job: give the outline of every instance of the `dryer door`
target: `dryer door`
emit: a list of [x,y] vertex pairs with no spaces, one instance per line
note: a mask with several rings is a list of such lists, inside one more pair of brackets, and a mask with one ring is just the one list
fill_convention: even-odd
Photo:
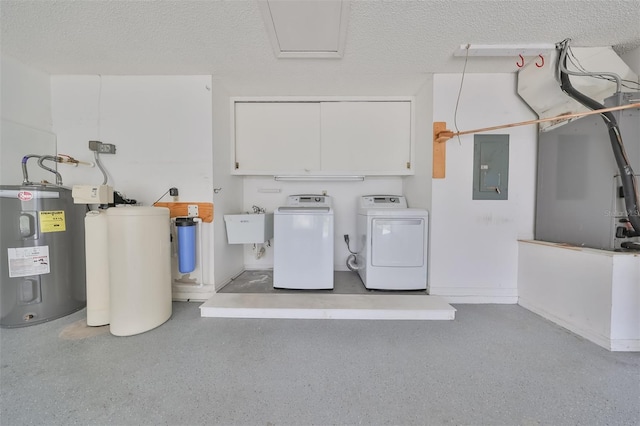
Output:
[[372,218],[371,240],[372,266],[393,267],[422,267],[425,263],[425,218]]

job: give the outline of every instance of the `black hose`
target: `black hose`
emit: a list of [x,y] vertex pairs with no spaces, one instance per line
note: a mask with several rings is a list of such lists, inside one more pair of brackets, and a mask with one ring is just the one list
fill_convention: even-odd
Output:
[[[605,112],[600,114],[608,128],[609,136],[614,157],[619,171],[622,184],[624,198],[627,217],[633,228],[633,231],[627,231],[625,236],[629,237],[640,236],[640,213],[638,205],[638,196],[637,185],[633,170],[627,159],[617,121],[611,112]],[[604,109],[605,106],[583,94],[575,89],[570,82],[569,75],[560,68],[561,89],[571,97],[586,107],[592,110]],[[563,65],[566,69],[566,55],[562,55],[560,60],[563,61]],[[565,44],[561,49],[567,49],[568,45]]]

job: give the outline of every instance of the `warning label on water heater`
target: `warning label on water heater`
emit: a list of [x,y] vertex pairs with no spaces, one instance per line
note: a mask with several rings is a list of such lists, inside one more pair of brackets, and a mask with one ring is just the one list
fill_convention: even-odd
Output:
[[35,246],[37,247],[15,248],[8,248],[8,260],[9,278],[46,274],[50,272],[49,246]]
[[65,211],[40,211],[39,213],[40,225],[41,233],[56,232],[61,232],[66,230],[65,215]]

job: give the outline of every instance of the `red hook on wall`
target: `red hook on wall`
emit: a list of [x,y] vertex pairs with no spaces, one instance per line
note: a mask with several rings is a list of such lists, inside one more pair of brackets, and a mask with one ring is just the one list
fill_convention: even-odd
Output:
[[517,67],[520,68],[524,66],[525,62],[524,57],[523,58],[522,54],[519,54],[520,61],[518,62],[516,62]]
[[544,62],[544,58],[541,54],[539,55],[538,55],[541,61],[540,65],[537,60],[535,64],[536,66],[536,67],[540,68],[544,66],[545,60]]

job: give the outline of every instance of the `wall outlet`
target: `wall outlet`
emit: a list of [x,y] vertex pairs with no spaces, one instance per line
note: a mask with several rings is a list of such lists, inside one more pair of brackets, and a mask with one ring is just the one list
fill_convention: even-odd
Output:
[[116,152],[116,146],[113,144],[103,143],[99,141],[89,141],[88,145],[90,150],[93,151],[104,154],[115,154]]
[[97,152],[104,154],[115,154],[116,152],[116,146],[113,144],[108,144],[102,143],[99,147],[99,151]]
[[197,204],[193,205],[189,204],[191,205],[188,205],[188,212],[187,210],[188,217],[198,217],[198,206]]

